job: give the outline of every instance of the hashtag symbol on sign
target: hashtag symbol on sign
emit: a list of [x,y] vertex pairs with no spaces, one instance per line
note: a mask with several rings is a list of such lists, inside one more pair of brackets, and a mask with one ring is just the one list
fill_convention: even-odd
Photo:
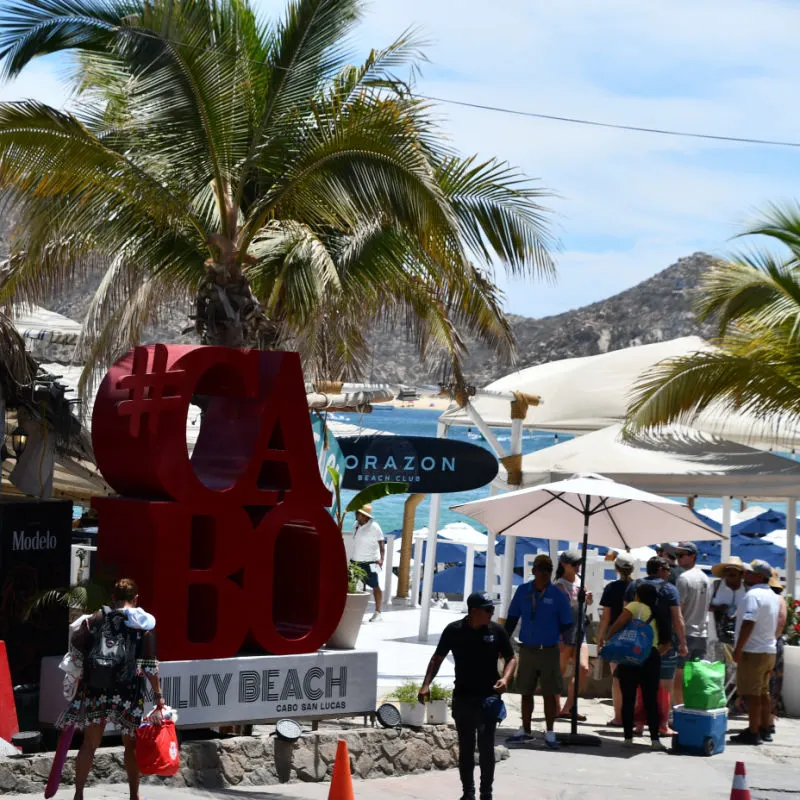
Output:
[[[118,380],[118,389],[130,389],[130,399],[122,401],[118,404],[118,413],[122,416],[130,416],[129,434],[136,439],[140,434],[142,416],[147,415],[151,432],[155,434],[158,430],[159,416],[162,411],[180,407],[183,401],[180,395],[180,388],[186,374],[184,370],[167,371],[167,349],[164,345],[156,344],[153,353],[152,371],[148,372],[148,350],[145,346],[135,348],[131,374]],[[164,397],[165,387],[171,388],[173,392]]]

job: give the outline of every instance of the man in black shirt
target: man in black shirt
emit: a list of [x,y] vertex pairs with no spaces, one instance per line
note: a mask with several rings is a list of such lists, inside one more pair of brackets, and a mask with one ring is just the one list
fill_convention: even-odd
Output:
[[[516,658],[507,633],[502,627],[491,620],[494,610],[493,600],[484,591],[470,594],[467,600],[468,616],[445,627],[428,667],[418,698],[423,704],[430,696],[430,686],[447,654],[452,651],[455,665],[455,686],[453,696],[453,715],[459,739],[459,769],[463,790],[462,800],[475,800],[474,767],[474,751],[477,737],[480,771],[480,800],[491,800],[495,762],[494,754],[495,734],[499,710],[503,708],[499,695],[506,690],[516,668]],[[500,656],[506,661],[502,678],[498,674],[497,663]]]

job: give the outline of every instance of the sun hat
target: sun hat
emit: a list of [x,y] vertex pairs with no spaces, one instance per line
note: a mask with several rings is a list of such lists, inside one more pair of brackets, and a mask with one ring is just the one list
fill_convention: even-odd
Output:
[[629,553],[623,553],[618,554],[614,562],[615,566],[623,572],[631,572],[635,566],[635,561]]
[[760,559],[754,559],[746,568],[746,572],[757,574],[769,580],[772,576],[773,569],[767,561]]
[[740,570],[743,574],[746,570],[746,566],[738,556],[732,555],[727,561],[714,565],[711,570],[712,576],[722,578],[726,569],[735,569]]
[[467,606],[468,610],[477,609],[494,609],[495,604],[490,595],[486,592],[474,592],[467,597]]
[[373,513],[373,508],[371,504],[366,504],[359,509],[357,512],[371,519],[373,518],[372,511]]
[[784,590],[784,586],[780,580],[777,570],[773,567],[770,579],[768,585],[772,588],[778,590],[782,592]]
[[581,553],[575,549],[569,549],[562,552],[559,556],[559,562],[573,565],[577,565],[581,563]]
[[674,548],[676,552],[684,552],[693,555],[698,555],[698,549],[696,545],[692,542],[688,541],[681,542]]

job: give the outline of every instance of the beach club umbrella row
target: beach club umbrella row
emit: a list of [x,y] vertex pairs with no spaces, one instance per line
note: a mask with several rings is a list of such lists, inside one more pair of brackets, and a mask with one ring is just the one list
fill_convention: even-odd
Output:
[[[534,522],[538,531],[557,531],[559,539],[564,536],[571,540],[578,540],[581,529],[583,542],[575,659],[578,664],[585,607],[585,571],[588,545],[601,545],[621,551],[657,543],[666,539],[692,540],[723,539],[722,534],[706,525],[686,506],[674,500],[639,490],[595,474],[578,474],[569,479],[456,505],[452,509],[479,522],[497,535],[525,535]],[[575,701],[572,711],[572,738],[577,740],[579,670],[575,670]]]

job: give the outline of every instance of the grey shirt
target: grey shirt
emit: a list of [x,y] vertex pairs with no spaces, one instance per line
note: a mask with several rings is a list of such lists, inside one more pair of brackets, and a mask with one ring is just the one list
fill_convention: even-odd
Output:
[[708,638],[707,619],[709,603],[709,579],[698,565],[681,573],[677,579],[676,585],[680,598],[685,625],[687,637]]

